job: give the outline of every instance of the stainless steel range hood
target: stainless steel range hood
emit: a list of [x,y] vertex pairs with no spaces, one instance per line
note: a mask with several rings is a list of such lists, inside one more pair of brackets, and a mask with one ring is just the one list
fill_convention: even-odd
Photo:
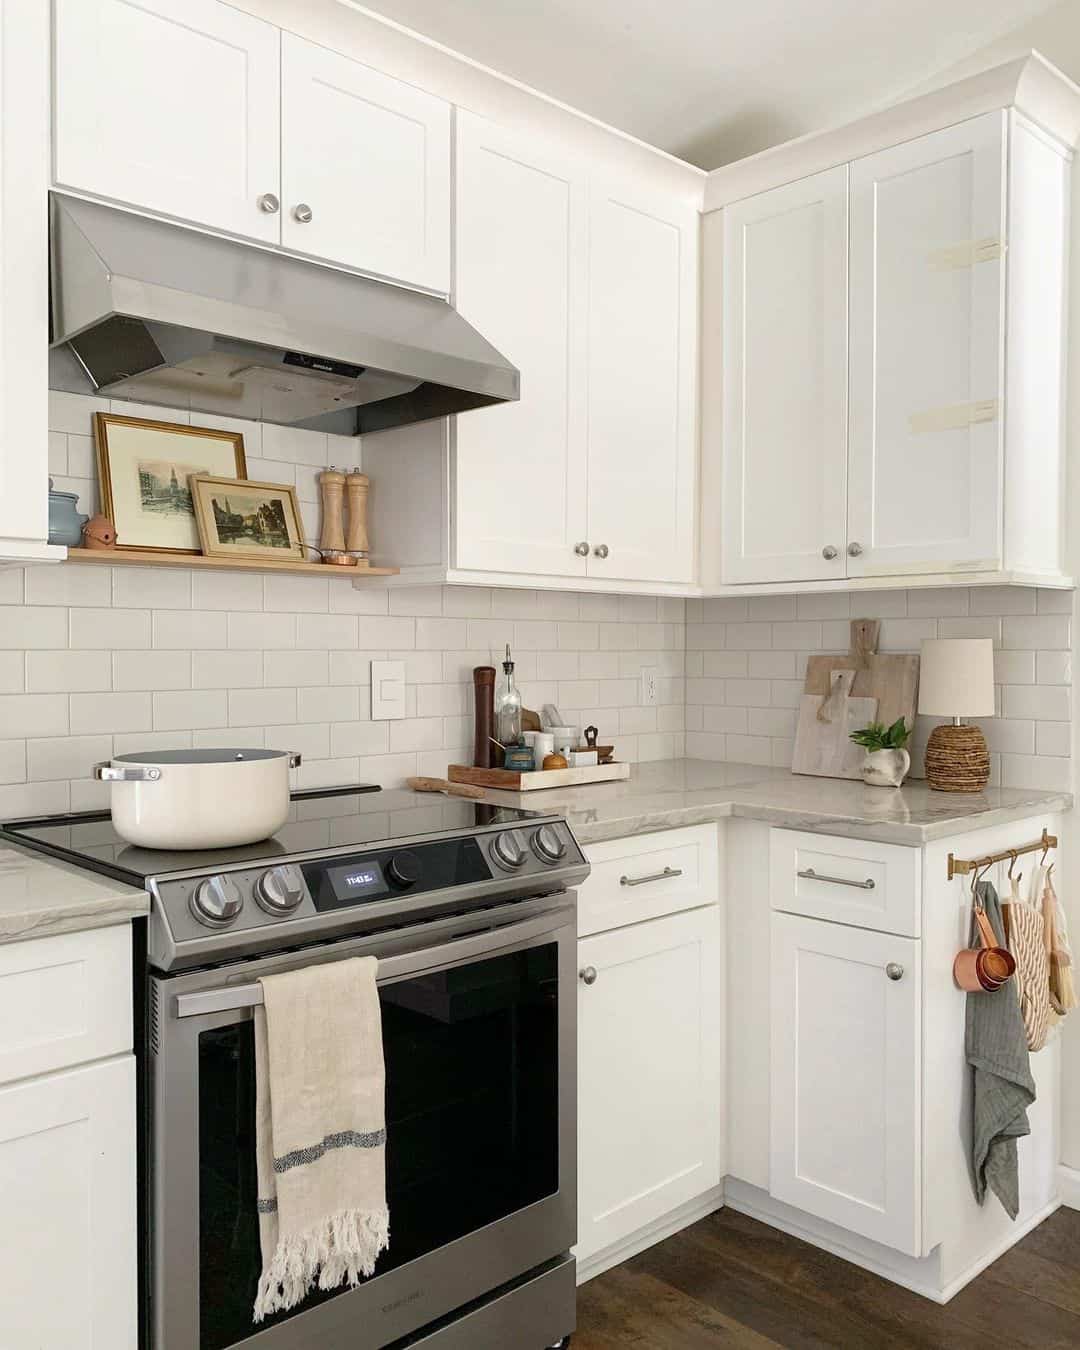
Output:
[[442,299],[97,204],[53,193],[51,204],[52,387],[282,424],[320,425],[354,433],[378,430],[519,398],[519,372]]

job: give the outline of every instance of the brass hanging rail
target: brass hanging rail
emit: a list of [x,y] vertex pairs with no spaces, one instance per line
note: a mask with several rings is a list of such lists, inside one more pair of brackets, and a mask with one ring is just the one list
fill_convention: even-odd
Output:
[[948,856],[948,879],[952,880],[956,875],[966,875],[977,869],[999,862],[1008,861],[1019,855],[1058,848],[1058,839],[1056,835],[1050,835],[1044,827],[1040,840],[1024,845],[974,859],[956,859],[951,852]]

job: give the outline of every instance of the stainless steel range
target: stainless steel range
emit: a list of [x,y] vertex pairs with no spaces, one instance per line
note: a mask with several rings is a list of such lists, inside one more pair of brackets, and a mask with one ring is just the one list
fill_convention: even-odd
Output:
[[[144,1342],[148,1350],[352,1350],[422,1346],[431,1350],[538,1350],[563,1343],[574,1327],[576,1210],[575,887],[589,868],[564,819],[408,793],[337,789],[295,796],[289,822],[273,839],[250,847],[203,854],[151,852],[121,844],[104,814],[8,824],[6,837],[145,887],[153,898],[146,939],[143,1055],[145,1142],[142,1172],[147,1263]],[[369,953],[378,957],[387,1087],[387,1185],[392,1240],[372,1277],[353,1290],[314,1292],[297,1307],[254,1327],[252,1307],[260,1265],[255,1173],[253,1008],[261,999],[260,975]]]

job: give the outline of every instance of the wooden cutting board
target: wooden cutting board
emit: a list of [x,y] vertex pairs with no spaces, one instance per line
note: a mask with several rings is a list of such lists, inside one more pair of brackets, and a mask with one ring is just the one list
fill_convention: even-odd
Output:
[[888,726],[903,716],[909,728],[913,727],[916,713],[920,657],[916,654],[877,654],[881,622],[874,620],[858,619],[851,622],[851,649],[844,655],[814,655],[808,659],[804,693],[822,696],[828,694],[833,671],[845,669],[855,670],[855,674],[851,695],[855,698],[873,698],[877,703],[876,720]]
[[876,719],[877,699],[851,696],[856,673],[853,669],[838,669],[833,674],[827,694],[804,693],[801,698],[792,765],[792,772],[810,775],[858,779],[866,751],[850,740],[850,733],[867,725]]

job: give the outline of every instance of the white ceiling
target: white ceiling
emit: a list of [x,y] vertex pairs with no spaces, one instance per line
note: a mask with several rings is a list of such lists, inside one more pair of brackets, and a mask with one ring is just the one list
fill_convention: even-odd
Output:
[[802,133],[844,121],[909,90],[1050,7],[1052,0],[665,0],[449,0],[367,0],[371,8],[467,56],[654,144],[708,168]]

